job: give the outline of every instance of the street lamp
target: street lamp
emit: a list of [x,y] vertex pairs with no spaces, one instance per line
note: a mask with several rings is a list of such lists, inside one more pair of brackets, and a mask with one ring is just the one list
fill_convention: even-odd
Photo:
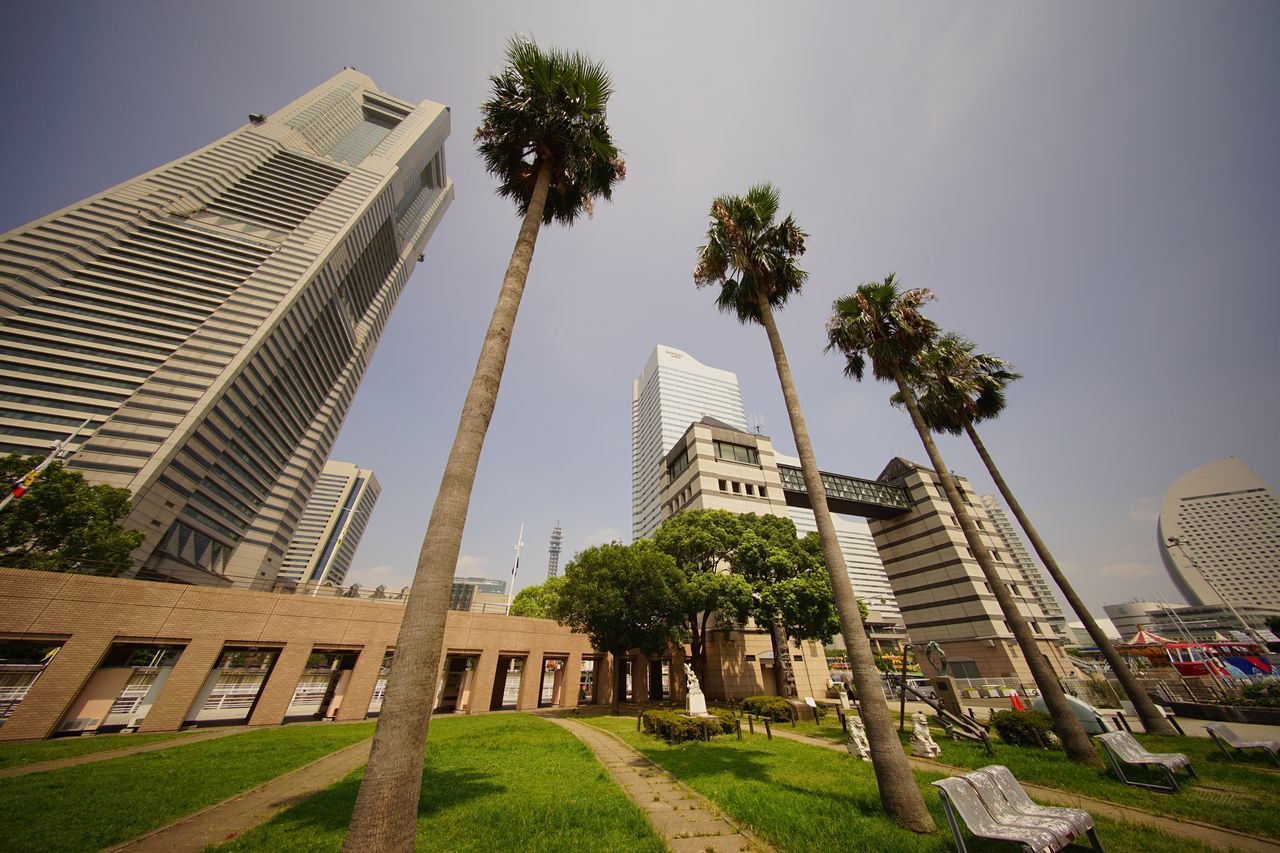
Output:
[[1187,551],[1188,542],[1183,537],[1167,537],[1167,551],[1175,547],[1180,549],[1194,571],[1200,576],[1215,595],[1221,600],[1240,623],[1244,629],[1244,633],[1252,638],[1262,649],[1266,650],[1266,644],[1257,633],[1236,610],[1232,603],[1221,593],[1208,576],[1200,570],[1194,556]]

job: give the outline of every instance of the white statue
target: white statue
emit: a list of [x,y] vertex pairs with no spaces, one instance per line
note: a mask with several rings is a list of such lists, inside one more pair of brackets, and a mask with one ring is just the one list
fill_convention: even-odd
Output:
[[850,755],[857,757],[864,761],[871,761],[869,746],[863,723],[859,717],[849,714],[846,718],[848,725],[848,735],[846,743],[846,747]]
[[918,711],[912,715],[913,729],[910,741],[912,755],[917,757],[932,758],[941,754],[940,746],[933,740],[929,730],[927,717],[922,711]]
[[691,666],[686,662],[684,665],[686,677],[686,712],[692,716],[704,716],[708,715],[705,698],[698,679]]

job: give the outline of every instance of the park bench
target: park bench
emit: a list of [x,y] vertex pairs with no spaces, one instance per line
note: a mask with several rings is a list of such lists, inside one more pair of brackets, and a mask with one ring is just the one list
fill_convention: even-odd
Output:
[[1242,740],[1225,723],[1212,723],[1205,726],[1210,738],[1215,742],[1226,757],[1232,761],[1236,760],[1234,755],[1227,747],[1242,752],[1249,750],[1260,750],[1266,753],[1274,763],[1280,764],[1280,744],[1273,740]]
[[1058,809],[1040,806],[1031,801],[1007,768],[999,767],[993,773],[989,767],[963,776],[939,780],[932,783],[938,790],[957,850],[964,853],[966,848],[957,816],[975,837],[1016,843],[1030,853],[1054,853],[1067,847],[1084,831],[1095,849],[1101,853],[1102,847],[1087,813],[1077,809]]
[[[1132,786],[1143,787],[1172,793],[1179,789],[1173,772],[1184,767],[1190,776],[1195,778],[1196,774],[1188,757],[1180,753],[1157,754],[1149,752],[1128,732],[1120,731],[1095,736],[1108,763],[1121,781]],[[1124,770],[1125,765],[1132,767],[1159,767],[1167,783],[1163,785],[1136,781],[1127,777]]]

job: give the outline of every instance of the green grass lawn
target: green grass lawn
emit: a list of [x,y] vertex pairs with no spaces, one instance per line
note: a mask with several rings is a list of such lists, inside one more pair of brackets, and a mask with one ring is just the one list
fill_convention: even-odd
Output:
[[[995,739],[995,758],[987,756],[982,746],[970,741],[949,741],[936,729],[933,736],[942,748],[941,762],[967,770],[995,763],[1005,765],[1022,781],[1094,797],[1164,815],[1214,824],[1269,838],[1280,840],[1280,776],[1265,759],[1231,763],[1207,738],[1136,736],[1151,752],[1182,752],[1189,757],[1200,779],[1189,779],[1185,773],[1177,773],[1180,791],[1168,795],[1123,784],[1107,770],[1095,770],[1070,762],[1062,751],[1047,751],[1007,745]],[[842,742],[843,738],[839,723],[832,714],[816,727],[812,721],[799,723],[795,731]],[[1157,773],[1137,770],[1133,778],[1157,781]],[[909,741],[910,720],[902,742]]]
[[[594,717],[584,721],[614,733],[707,798],[780,851],[849,850],[904,851],[947,851],[953,849],[936,790],[927,784],[943,774],[916,773],[926,800],[940,831],[930,836],[921,836],[896,828],[884,815],[871,765],[829,750],[778,738],[766,740],[760,724],[754,737],[744,733],[744,741],[725,735],[710,743],[693,742],[675,746],[636,732],[634,718]],[[1143,827],[1098,819],[1099,834],[1108,850],[1150,853],[1186,853],[1208,848]],[[1010,846],[967,838],[972,851],[1008,851]]]
[[0,743],[0,769],[4,769],[35,764],[100,752],[123,749],[184,737],[195,732],[188,731],[150,734],[116,734],[65,738],[25,743]]
[[[587,747],[562,728],[528,715],[488,715],[472,717],[440,717],[432,722],[426,753],[416,846],[420,850],[457,851],[584,851],[657,853],[666,849],[642,812],[610,778]],[[363,770],[359,770],[312,798],[295,806],[217,850],[274,851],[336,851],[341,848]]]
[[264,729],[198,743],[8,779],[0,779],[0,825],[5,827],[5,848],[26,851],[89,851],[119,843],[234,795],[372,735],[373,723]]

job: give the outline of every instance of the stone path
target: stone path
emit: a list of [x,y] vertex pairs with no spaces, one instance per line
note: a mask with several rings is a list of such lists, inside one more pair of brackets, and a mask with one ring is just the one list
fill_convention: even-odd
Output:
[[547,721],[567,729],[591,749],[616,782],[645,812],[652,824],[674,853],[703,853],[707,851],[767,851],[771,848],[754,838],[748,831],[729,822],[714,806],[612,734],[580,722],[564,718],[546,717]]
[[217,739],[241,733],[249,730],[248,726],[234,726],[209,730],[204,732],[136,746],[104,751],[9,768],[0,770],[0,778],[7,778],[48,771],[115,758],[160,750]]
[[[1220,850],[1267,851],[1274,853],[1280,846],[1275,841],[1208,824],[1158,815],[1136,808],[1024,782],[1021,786],[1036,800],[1048,804],[1081,808],[1096,816],[1153,827],[1178,837],[1189,838]],[[848,753],[843,744],[790,731],[778,726],[773,729],[773,736],[826,748],[841,753]],[[935,761],[908,756],[909,763],[916,769],[938,773],[955,775],[965,772],[962,768],[958,768]]]
[[367,763],[372,742],[370,738],[330,754],[277,778],[111,849],[133,853],[171,851],[202,851],[210,845],[226,842],[268,820],[280,811],[319,792],[340,780],[353,770]]

